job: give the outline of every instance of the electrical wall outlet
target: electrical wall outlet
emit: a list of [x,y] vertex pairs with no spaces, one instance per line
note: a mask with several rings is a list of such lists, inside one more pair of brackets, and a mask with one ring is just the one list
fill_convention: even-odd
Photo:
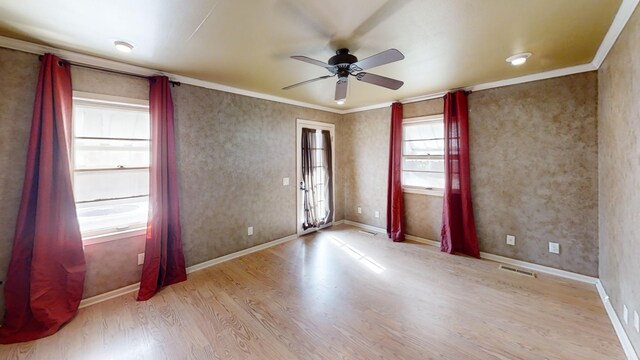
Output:
[[550,253],[559,254],[560,252],[560,247],[559,243],[551,242],[549,242],[549,251]]
[[380,216],[380,212],[379,211],[375,211],[375,218],[379,218]]
[[515,236],[511,235],[507,235],[506,238],[506,244],[514,246],[515,244]]
[[636,332],[640,332],[640,319],[639,315],[637,311],[634,311],[634,327],[636,331]]
[[253,227],[248,227],[247,233],[249,236],[253,235]]
[[144,258],[145,254],[143,253],[139,253],[137,257],[137,264],[139,265],[143,265],[144,263]]
[[287,177],[283,178],[282,182],[283,186],[288,186],[289,184],[289,179],[290,178]]
[[357,212],[358,214],[362,214],[362,210],[361,207],[357,207]]
[[628,309],[626,305],[623,305],[623,320],[625,324],[626,324],[630,323],[628,322],[629,318],[629,314]]

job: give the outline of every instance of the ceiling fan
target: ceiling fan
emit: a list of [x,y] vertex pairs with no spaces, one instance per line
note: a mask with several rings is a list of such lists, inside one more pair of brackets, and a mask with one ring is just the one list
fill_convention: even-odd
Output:
[[335,100],[340,104],[344,103],[347,96],[348,82],[349,75],[354,76],[357,80],[395,90],[399,89],[405,82],[374,74],[368,73],[362,71],[404,59],[404,55],[399,51],[395,49],[390,49],[369,57],[362,60],[358,61],[357,57],[349,53],[349,49],[343,48],[336,51],[336,55],[330,58],[327,63],[304,56],[291,56],[291,58],[326,68],[331,74],[294,84],[283,88],[285,90],[320,80],[337,76],[335,95]]

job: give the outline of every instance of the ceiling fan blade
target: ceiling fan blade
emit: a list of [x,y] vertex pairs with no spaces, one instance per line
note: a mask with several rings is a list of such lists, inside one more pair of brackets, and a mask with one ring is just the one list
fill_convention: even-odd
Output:
[[335,67],[324,62],[317,60],[304,56],[291,56],[292,59],[294,59],[305,62],[315,65],[323,67],[328,69],[332,69]]
[[351,71],[360,71],[383,65],[404,59],[404,55],[399,51],[395,49],[390,49],[382,52],[359,61],[350,66]]
[[348,85],[348,78],[342,78],[337,81],[336,85],[335,96],[335,100],[337,101],[346,99],[347,95]]
[[322,6],[321,2],[316,3],[312,2],[303,3],[298,0],[280,0],[275,3],[276,11],[284,10],[285,13],[288,13],[293,21],[297,21],[300,25],[308,27],[316,33],[319,37],[326,38],[330,38],[333,34],[334,25],[332,19],[332,10]]
[[[388,0],[370,16],[359,25],[351,34],[348,38],[351,39],[362,37],[391,17],[397,12],[414,0]],[[356,49],[349,48],[355,52]]]
[[329,78],[334,76],[336,75],[325,75],[327,76],[323,76],[305,81],[288,86],[283,88],[283,90],[287,90],[293,88],[309,83],[324,79]]
[[404,82],[386,77],[369,73],[362,72],[356,75],[357,80],[376,85],[391,89],[396,90],[403,86]]

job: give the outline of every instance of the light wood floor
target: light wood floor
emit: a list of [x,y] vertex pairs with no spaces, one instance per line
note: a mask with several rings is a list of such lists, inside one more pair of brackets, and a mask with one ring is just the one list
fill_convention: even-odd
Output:
[[370,359],[624,359],[624,355],[594,287],[542,274],[536,279],[499,270],[497,263],[444,254],[434,247],[415,243],[391,243],[384,235],[368,236],[351,227],[341,225],[279,246],[227,262],[189,275],[189,280],[166,289],[148,302],[137,303],[131,294],[83,309],[76,318],[56,335],[33,342],[0,347],[0,359]]

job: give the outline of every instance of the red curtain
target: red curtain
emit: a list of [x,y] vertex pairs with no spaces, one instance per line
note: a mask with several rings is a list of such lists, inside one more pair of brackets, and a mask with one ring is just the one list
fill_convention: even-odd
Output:
[[479,258],[479,251],[474,219],[471,192],[469,152],[469,135],[467,94],[463,90],[445,94],[444,103],[445,160],[445,188],[443,210],[441,250],[448,253],[457,252]]
[[72,101],[72,91],[70,67],[53,54],[43,55],[39,76],[27,156],[26,170],[11,257],[4,291],[6,308],[4,322],[0,330],[0,343],[5,344],[33,340],[53,334],[75,316],[82,296],[85,272],[85,262],[81,235],[77,218],[70,172],[69,154],[71,133]]
[[393,103],[391,109],[390,149],[389,154],[388,189],[387,196],[387,224],[386,228],[388,236],[395,242],[404,241],[403,196],[401,179],[402,169],[401,171],[402,153],[402,132],[403,108],[401,103]]
[[185,262],[182,247],[177,175],[176,170],[174,120],[173,104],[171,94],[171,85],[168,78],[163,76],[157,76],[150,79],[150,92],[149,99],[151,126],[150,204],[149,217],[146,236],[145,255],[140,288],[138,295],[138,301],[143,301],[152,297],[161,287],[186,280]]

